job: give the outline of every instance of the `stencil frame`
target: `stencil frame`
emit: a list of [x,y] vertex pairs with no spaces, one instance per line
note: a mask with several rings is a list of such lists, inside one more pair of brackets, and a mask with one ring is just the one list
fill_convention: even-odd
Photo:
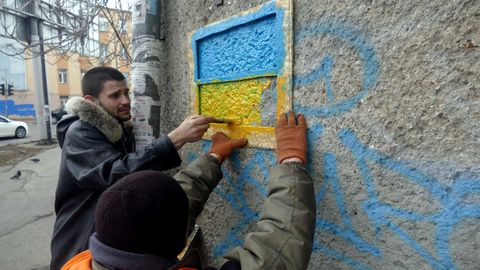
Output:
[[[201,87],[208,84],[235,82],[246,80],[274,77],[276,81],[276,106],[275,111],[277,119],[281,113],[292,109],[292,76],[293,54],[293,5],[292,0],[276,0],[240,14],[211,24],[190,33],[191,47],[188,57],[190,71],[193,76],[191,83],[192,114],[201,114]],[[212,68],[206,72],[203,72],[200,60],[199,47],[204,40],[217,36],[262,20],[269,20],[274,17],[275,25],[271,28],[275,35],[276,50],[274,54],[275,60],[269,67],[262,62],[260,68],[245,69],[229,73],[218,69]],[[270,126],[238,125],[217,124],[212,123],[210,128],[204,136],[204,139],[210,139],[213,134],[219,131],[223,132],[231,138],[247,138],[249,142],[248,146],[270,149],[275,148],[275,128]]]

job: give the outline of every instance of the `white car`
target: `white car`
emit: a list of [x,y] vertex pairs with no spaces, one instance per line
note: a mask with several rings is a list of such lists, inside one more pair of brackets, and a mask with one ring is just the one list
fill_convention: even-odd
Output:
[[2,116],[0,116],[0,137],[12,137],[23,138],[27,136],[28,134],[28,126],[25,122],[19,121],[14,121]]

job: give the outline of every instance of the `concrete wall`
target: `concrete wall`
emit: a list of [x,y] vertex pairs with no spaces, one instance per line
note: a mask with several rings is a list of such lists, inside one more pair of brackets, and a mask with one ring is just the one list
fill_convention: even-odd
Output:
[[[315,244],[309,269],[480,269],[480,237],[480,3],[474,0],[388,1],[365,0],[359,1],[316,1],[296,0],[294,4],[294,109],[307,115],[310,127],[308,136],[310,148],[308,168],[314,178],[318,205]],[[211,257],[219,256],[239,243],[261,212],[270,167],[276,163],[273,151],[250,148],[242,150],[225,163],[223,180],[213,194],[199,222],[204,230],[205,244]],[[164,42],[166,67],[162,93],[161,130],[165,133],[177,126],[191,111],[190,87],[193,77],[188,68],[187,55],[192,46],[187,33],[267,2],[263,1],[224,1],[223,5],[215,6],[213,1],[178,1],[166,1],[166,38]],[[208,148],[208,141],[184,147],[182,154],[186,164]]]

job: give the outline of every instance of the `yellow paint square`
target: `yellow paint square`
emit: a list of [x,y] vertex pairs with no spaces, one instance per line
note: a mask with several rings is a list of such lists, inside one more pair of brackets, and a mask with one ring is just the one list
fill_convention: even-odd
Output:
[[216,83],[201,85],[200,92],[200,111],[202,115],[207,115],[219,118],[230,119],[235,120],[236,123],[249,126],[260,126],[262,122],[260,107],[262,100],[262,94],[271,86],[272,78],[257,78],[245,80]]

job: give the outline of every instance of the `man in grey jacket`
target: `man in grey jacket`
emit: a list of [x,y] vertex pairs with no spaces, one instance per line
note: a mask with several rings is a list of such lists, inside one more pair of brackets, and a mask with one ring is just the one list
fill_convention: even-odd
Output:
[[[96,232],[90,239],[90,249],[79,254],[73,258],[64,266],[64,270],[82,269],[105,270],[109,269],[126,270],[134,269],[151,270],[178,269],[200,269],[199,265],[191,265],[183,261],[177,262],[176,257],[185,245],[187,226],[193,226],[195,218],[200,214],[210,194],[222,178],[221,163],[230,156],[233,150],[246,144],[245,140],[230,140],[222,133],[217,133],[212,137],[213,143],[208,155],[201,156],[172,178],[158,172],[148,171],[134,173],[125,177],[106,191],[101,197],[96,212]],[[311,255],[315,225],[316,207],[312,180],[305,170],[307,153],[306,132],[307,126],[305,118],[300,113],[297,118],[292,111],[287,116],[283,114],[278,121],[276,129],[278,165],[272,169],[268,185],[269,194],[265,201],[262,214],[254,229],[246,235],[243,246],[236,247],[217,261],[216,267],[222,270],[289,269],[287,270],[306,269]]]
[[52,258],[51,263],[51,269],[57,270],[69,259],[79,252],[88,249],[88,239],[94,231],[94,214],[98,199],[104,190],[126,175],[141,170],[166,170],[180,165],[181,160],[177,152],[185,143],[198,141],[209,127],[209,123],[214,118],[199,116],[191,116],[181,123],[179,127],[170,133],[155,140],[144,149],[135,150],[135,143],[128,120],[131,118],[129,90],[123,74],[115,69],[107,67],[98,67],[90,70],[85,74],[82,80],[83,97],[73,98],[67,102],[66,109],[70,114],[59,122],[57,126],[57,135],[62,152],[62,158],[55,200],[56,219],[54,227],[51,245]]

